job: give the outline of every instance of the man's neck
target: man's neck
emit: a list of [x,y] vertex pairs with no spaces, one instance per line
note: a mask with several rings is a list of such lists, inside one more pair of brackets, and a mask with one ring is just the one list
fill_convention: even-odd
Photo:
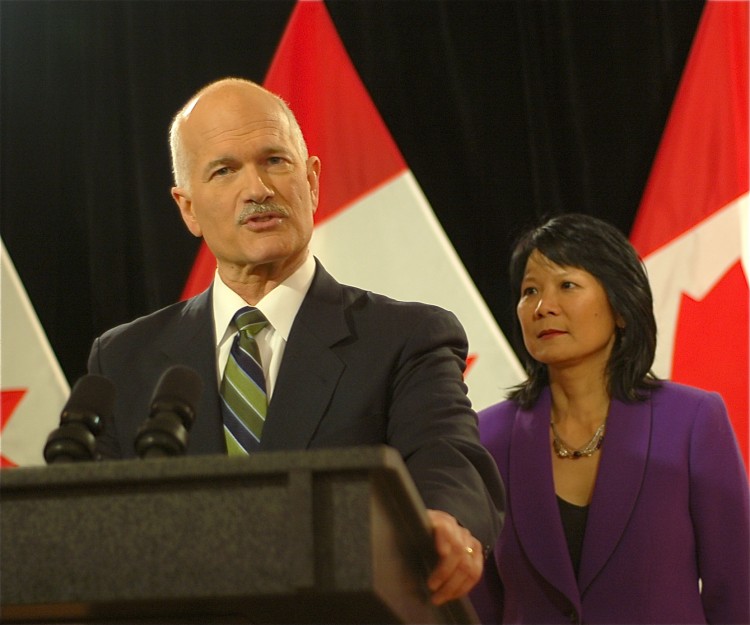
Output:
[[254,306],[267,294],[282,283],[298,269],[304,262],[307,256],[307,251],[293,262],[273,263],[251,266],[240,267],[219,264],[218,269],[219,276],[224,283],[250,305]]

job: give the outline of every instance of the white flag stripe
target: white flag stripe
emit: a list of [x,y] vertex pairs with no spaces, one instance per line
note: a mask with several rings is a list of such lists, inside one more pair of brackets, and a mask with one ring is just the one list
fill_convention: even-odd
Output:
[[43,447],[48,434],[58,425],[60,413],[69,393],[69,386],[4,245],[0,242],[0,350],[0,390],[26,389],[26,393],[3,429],[0,441],[0,450],[5,457],[18,465],[43,464]]
[[750,254],[748,248],[748,208],[750,204],[748,193],[711,215],[706,219],[649,256],[645,260],[654,296],[654,309],[659,333],[654,368],[655,374],[667,378],[671,377],[673,356],[680,303],[684,292],[696,301],[701,301],[740,258],[746,275],[750,275]]
[[479,356],[466,377],[473,405],[478,410],[504,399],[505,389],[518,383],[523,377],[522,368],[438,221],[411,172],[407,170],[316,227],[311,245],[312,251],[338,280],[402,300],[419,301],[438,305],[455,313],[467,331],[470,352]]

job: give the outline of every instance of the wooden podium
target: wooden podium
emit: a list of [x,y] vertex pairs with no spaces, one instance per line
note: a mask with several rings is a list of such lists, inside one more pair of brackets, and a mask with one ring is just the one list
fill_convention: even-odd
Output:
[[3,623],[329,623],[476,623],[476,615],[467,600],[436,607],[429,602],[425,579],[436,558],[423,504],[398,453],[384,446],[312,451],[259,453],[246,458],[219,456],[113,461],[7,469],[0,471],[0,618]]

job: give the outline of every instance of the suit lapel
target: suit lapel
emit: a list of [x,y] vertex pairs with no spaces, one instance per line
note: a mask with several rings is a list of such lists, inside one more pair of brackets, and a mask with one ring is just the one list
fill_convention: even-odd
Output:
[[342,288],[318,263],[315,277],[295,319],[285,351],[279,374],[269,407],[260,450],[307,448],[328,405],[346,365],[330,349],[334,345],[351,334],[346,322]]
[[187,302],[182,312],[180,322],[169,327],[158,340],[159,346],[166,359],[162,372],[172,365],[179,364],[193,368],[203,380],[203,390],[196,411],[196,419],[189,433],[189,448],[191,452],[208,453],[221,453],[224,447],[222,421],[218,390],[215,353],[215,335],[211,302],[211,288]]
[[547,581],[565,595],[580,610],[580,598],[569,554],[554,490],[549,442],[550,394],[546,388],[532,410],[518,410],[511,436],[508,492],[515,530],[522,547],[533,566]]
[[579,585],[583,593],[606,563],[619,542],[637,500],[644,476],[651,433],[651,401],[628,404],[612,399],[597,479],[585,531],[579,578]]

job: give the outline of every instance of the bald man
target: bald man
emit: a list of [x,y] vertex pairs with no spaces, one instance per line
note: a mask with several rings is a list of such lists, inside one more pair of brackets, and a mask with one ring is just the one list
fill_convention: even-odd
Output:
[[172,195],[189,232],[203,239],[218,261],[213,284],[204,293],[108,331],[94,342],[89,359],[89,372],[110,377],[118,389],[115,411],[99,440],[99,452],[106,458],[134,457],[134,437],[145,416],[153,386],[165,370],[176,364],[192,367],[203,378],[204,390],[190,434],[187,454],[217,454],[240,447],[223,420],[220,385],[237,328],[232,317],[247,305],[261,311],[269,323],[255,336],[269,403],[257,448],[261,451],[311,449],[386,443],[399,451],[428,510],[439,560],[427,581],[435,605],[467,595],[481,576],[485,556],[500,532],[505,494],[495,463],[479,442],[476,420],[462,379],[468,347],[465,332],[453,314],[434,306],[401,302],[337,282],[310,253],[309,246],[318,201],[321,161],[309,154],[296,118],[282,99],[254,83],[229,77],[204,87],[175,116],[170,131],[174,184]]

